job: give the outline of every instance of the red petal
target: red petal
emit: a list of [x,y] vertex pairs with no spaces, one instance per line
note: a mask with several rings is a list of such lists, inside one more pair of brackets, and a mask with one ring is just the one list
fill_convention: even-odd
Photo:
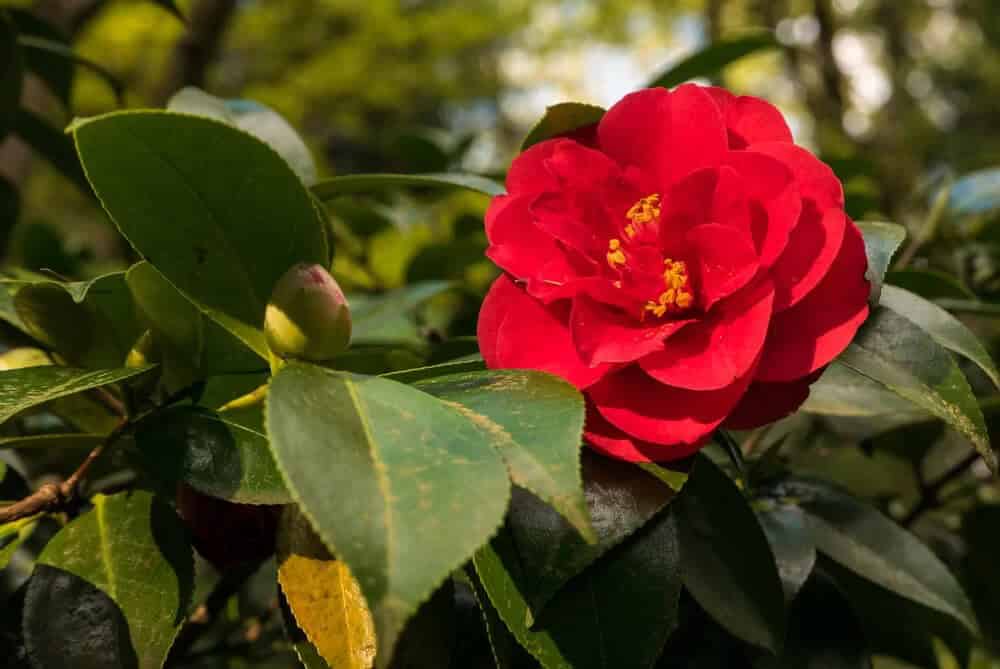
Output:
[[692,251],[688,261],[698,295],[698,306],[707,311],[719,300],[735,292],[747,284],[757,272],[759,267],[756,253],[750,239],[743,233],[728,226],[716,224],[699,225],[689,231],[686,239]]
[[794,173],[802,200],[814,200],[817,210],[824,211],[829,208],[844,209],[844,198],[842,184],[831,169],[807,150],[794,144],[774,142],[753,145],[753,151],[771,156],[781,161]]
[[[493,198],[485,216],[485,228],[490,244],[487,254],[497,265],[519,278],[538,275],[541,266],[563,256],[561,250],[550,236],[536,227],[529,209],[530,197],[522,196],[501,195]],[[557,272],[551,279],[565,279],[565,274]]]
[[806,207],[797,225],[790,235],[788,246],[771,269],[771,275],[774,280],[776,289],[775,311],[781,311],[797,303],[816,287],[829,270],[840,250],[848,220],[845,213],[838,209],[828,209],[824,215],[815,210],[811,202]]
[[[673,90],[670,95],[671,125],[670,130],[671,134],[667,152],[656,156],[660,168],[658,172],[664,184],[673,183],[690,173],[701,168],[719,166],[728,151],[727,137],[723,118],[717,106],[703,87],[693,84],[684,84]],[[637,137],[635,141],[644,142],[649,138]]]
[[723,88],[709,87],[705,89],[713,98],[723,113],[727,129],[730,148],[741,149],[759,142],[775,141],[784,142],[793,142],[793,137],[781,112],[767,101],[751,96],[736,96]]
[[770,281],[766,280],[721,303],[709,315],[706,320],[692,324],[671,338],[663,351],[648,355],[639,362],[647,374],[664,384],[698,391],[719,390],[734,383],[748,372],[758,358],[765,340],[771,315],[774,290]]
[[633,165],[650,174],[656,174],[660,162],[658,157],[668,150],[671,124],[670,93],[665,88],[641,90],[627,95],[609,109],[598,124],[598,138],[601,149],[621,165]]
[[868,314],[869,283],[864,277],[867,265],[863,240],[856,226],[852,224],[847,226],[839,255],[822,281],[796,305],[774,316],[757,373],[757,379],[763,381],[789,381],[803,377],[826,365],[845,349]]
[[[496,280],[486,298],[481,311],[479,330],[486,340],[481,346],[485,350],[493,349],[492,364],[488,358],[486,363],[491,367],[536,369],[560,376],[579,388],[585,388],[600,379],[611,367],[606,365],[590,368],[577,356],[567,323],[569,304],[563,303],[546,306],[529,296],[505,274]],[[486,324],[481,323],[485,316]]]
[[[762,267],[770,267],[787,245],[789,235],[797,223],[801,210],[801,200],[796,188],[795,176],[791,170],[779,160],[755,151],[730,151],[725,161],[740,174],[748,197],[751,201],[752,233]],[[783,146],[774,142],[766,146]]]
[[500,326],[507,312],[507,303],[504,299],[505,292],[511,284],[510,279],[505,275],[501,275],[491,286],[481,306],[477,323],[477,337],[479,348],[487,367],[495,368],[500,366],[496,352]]
[[529,194],[557,190],[560,186],[558,179],[549,170],[546,166],[546,161],[561,144],[573,141],[563,138],[557,138],[544,141],[532,146],[514,158],[506,178],[506,189],[509,194]]
[[675,444],[671,445],[655,444],[633,438],[612,425],[597,412],[588,401],[584,438],[593,449],[610,457],[631,462],[662,462],[680,459],[693,454],[703,447],[705,440],[692,444]]
[[578,295],[574,301],[570,319],[572,338],[580,357],[588,364],[632,362],[654,351],[662,350],[664,340],[690,323],[691,319],[642,323],[585,295]]
[[615,426],[634,438],[658,444],[696,444],[708,437],[737,403],[754,375],[750,373],[730,386],[717,391],[693,391],[663,385],[647,375],[635,364],[608,375],[588,390],[588,394],[603,417]]
[[755,382],[751,384],[740,402],[723,423],[726,428],[739,430],[750,429],[771,423],[781,419],[795,412],[808,397],[810,385],[817,380],[824,368],[804,378],[784,383],[771,383]]

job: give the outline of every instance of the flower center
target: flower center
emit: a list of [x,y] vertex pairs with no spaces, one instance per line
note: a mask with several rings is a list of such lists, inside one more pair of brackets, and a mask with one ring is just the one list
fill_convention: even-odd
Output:
[[684,261],[677,261],[667,258],[664,262],[663,278],[666,290],[659,295],[656,301],[648,300],[644,308],[643,315],[648,312],[657,317],[662,317],[668,313],[673,313],[685,310],[693,304],[693,298],[687,266]]
[[[661,206],[660,195],[652,194],[637,201],[627,212],[625,216],[628,221],[623,230],[623,238],[613,238],[609,240],[606,255],[606,263],[619,277],[611,283],[617,288],[635,292],[640,306],[640,319],[645,319],[648,313],[658,318],[686,310],[693,305],[694,297],[687,265],[684,261],[667,258],[663,259],[663,270],[657,269],[658,264],[651,264],[650,253],[659,255],[652,243],[657,237]],[[663,287],[655,299],[643,299],[655,290],[661,279]]]

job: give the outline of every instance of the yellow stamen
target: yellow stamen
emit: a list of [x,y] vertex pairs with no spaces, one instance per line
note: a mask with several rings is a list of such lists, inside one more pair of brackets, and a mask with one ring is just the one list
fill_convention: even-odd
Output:
[[626,218],[630,220],[631,224],[627,225],[625,229],[626,234],[630,238],[634,237],[642,226],[658,219],[661,213],[660,198],[659,194],[652,194],[641,199],[632,206],[626,214]]
[[606,258],[609,265],[612,269],[616,269],[620,266],[625,265],[627,260],[624,252],[621,247],[621,240],[614,238],[609,240],[608,251],[606,254]]
[[664,316],[667,312],[684,310],[692,306],[693,300],[686,263],[682,261],[675,261],[668,258],[663,261],[665,266],[663,277],[666,290],[660,294],[655,302],[651,300],[646,303],[643,313],[649,312],[658,317]]

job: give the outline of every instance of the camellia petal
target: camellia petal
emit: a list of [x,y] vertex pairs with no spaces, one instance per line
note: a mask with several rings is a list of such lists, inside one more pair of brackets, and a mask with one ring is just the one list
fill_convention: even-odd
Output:
[[[728,143],[723,117],[718,107],[702,87],[692,84],[684,84],[673,90],[670,97],[671,113],[670,139],[667,153],[655,155],[658,165],[657,173],[665,184],[673,183],[694,171],[702,168],[718,166],[728,152]],[[642,136],[635,136],[634,141],[643,141]]]
[[637,463],[675,460],[690,456],[702,448],[706,439],[690,444],[656,444],[640,440],[630,436],[607,421],[592,405],[588,402],[584,432],[584,438],[589,445],[600,453],[614,458]]
[[750,96],[737,96],[726,90],[718,87],[705,87],[706,92],[711,95],[723,114],[728,134],[729,146],[733,149],[743,149],[760,142],[776,141],[789,143],[793,141],[792,134],[780,111],[774,106],[762,99]]
[[810,385],[820,377],[825,367],[804,378],[782,383],[752,382],[743,397],[723,423],[724,427],[737,430],[752,429],[782,419],[797,410],[808,397]]
[[795,177],[792,171],[779,160],[755,151],[730,151],[725,162],[740,175],[751,203],[751,228],[762,266],[768,267],[774,263],[787,245],[790,234],[798,222],[802,206]]
[[703,321],[690,325],[669,339],[662,351],[648,355],[640,360],[640,365],[647,374],[664,384],[697,391],[718,390],[729,386],[748,373],[760,355],[767,333],[774,295],[774,290],[770,281],[763,281],[724,301]]
[[659,155],[669,150],[670,131],[672,120],[670,91],[660,88],[642,90],[627,95],[608,110],[599,123],[597,132],[600,149],[623,166],[631,165],[654,177],[656,181],[662,183],[658,170],[660,166]]
[[804,200],[812,200],[818,210],[823,211],[831,207],[843,209],[844,205],[843,187],[831,168],[817,158],[809,151],[796,145],[782,142],[767,142],[754,145],[753,151],[762,154],[770,156],[784,163],[794,175],[800,195]]
[[[502,268],[519,278],[525,278],[536,275],[539,269],[562,252],[550,235],[538,229],[529,210],[530,196],[507,195],[494,198],[487,211],[485,219],[487,236],[490,241],[490,247],[487,251],[487,255]],[[555,279],[566,278],[564,275],[551,277]]]
[[863,239],[855,225],[846,228],[840,253],[827,274],[815,289],[793,307],[774,316],[756,377],[761,381],[789,381],[805,376],[826,365],[844,350],[868,315],[867,297],[871,288],[864,276],[867,264]]
[[640,440],[661,444],[695,444],[707,438],[739,401],[750,382],[752,372],[726,388],[712,391],[694,391],[663,385],[633,365],[608,375],[589,389],[589,396],[602,416],[619,429]]
[[494,339],[495,345],[493,356],[497,367],[535,369],[560,376],[579,388],[585,388],[598,380],[611,369],[608,365],[587,366],[576,353],[567,324],[569,304],[562,302],[546,306],[531,297],[505,274],[495,281],[483,305],[480,320],[485,316],[489,325],[495,326],[499,318],[490,310],[502,311]]
[[757,273],[759,266],[756,253],[750,240],[746,235],[730,227],[716,224],[709,224],[693,228],[686,236],[693,257],[688,262],[694,273],[700,307],[707,311],[718,301],[734,293],[748,283]]
[[632,362],[652,352],[663,349],[664,340],[691,323],[694,319],[638,322],[615,309],[598,302],[586,295],[580,295],[574,301],[570,319],[570,326],[574,343],[581,358],[588,364]]
[[781,311],[797,303],[822,280],[839,254],[846,228],[850,223],[845,213],[838,209],[829,209],[822,216],[809,201],[798,224],[792,232],[786,249],[771,269],[771,275],[776,285],[776,298],[775,311]]

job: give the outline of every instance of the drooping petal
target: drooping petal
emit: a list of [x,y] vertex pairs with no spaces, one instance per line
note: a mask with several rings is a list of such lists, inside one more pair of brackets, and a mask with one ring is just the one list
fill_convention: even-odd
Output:
[[[758,151],[729,151],[725,162],[740,175],[750,203],[751,229],[762,267],[770,267],[786,247],[790,233],[798,222],[802,204],[794,173],[779,160]],[[770,143],[766,146],[784,146],[776,143]]]
[[[611,367],[604,365],[589,367],[579,358],[573,345],[567,321],[569,306],[566,302],[544,305],[528,295],[505,274],[495,281],[484,301],[480,315],[479,336],[485,340],[480,345],[489,367],[536,369],[560,376],[579,388],[585,388],[600,379]],[[485,355],[492,349],[491,356]]]
[[810,385],[817,380],[826,368],[822,368],[804,378],[782,383],[752,382],[743,397],[723,423],[724,427],[739,430],[750,429],[771,423],[781,419],[795,412],[808,397]]
[[774,291],[770,281],[765,280],[720,303],[704,320],[690,325],[669,339],[662,351],[650,354],[640,360],[640,365],[647,374],[663,384],[698,391],[718,390],[729,386],[748,373],[758,358],[765,340],[772,311]]
[[599,302],[582,293],[574,299],[570,320],[570,326],[573,341],[582,360],[588,364],[632,362],[652,352],[662,350],[664,340],[691,323],[692,319],[668,320],[651,319],[645,322]]
[[759,266],[756,252],[750,239],[740,231],[727,226],[716,224],[706,224],[691,229],[686,238],[690,251],[688,266],[693,274],[698,304],[706,312],[718,301],[734,293],[748,283],[757,273]]
[[864,278],[867,264],[863,240],[856,226],[852,224],[846,226],[840,252],[827,274],[817,286],[796,305],[773,316],[756,378],[761,381],[789,381],[803,377],[826,365],[844,350],[868,315],[869,282]]
[[729,147],[733,149],[742,149],[760,142],[772,141],[792,142],[793,138],[790,130],[781,113],[776,107],[764,100],[750,96],[737,96],[724,89],[716,87],[706,87],[706,91],[711,95],[723,114],[728,133]]
[[646,374],[636,365],[631,365],[608,375],[587,390],[599,413],[612,424],[634,438],[659,444],[695,444],[706,438],[722,421],[739,400],[753,376],[752,372],[726,388],[713,391],[694,391],[663,385]]
[[676,460],[687,457],[700,450],[705,440],[690,444],[655,444],[634,438],[614,426],[605,419],[588,402],[584,434],[584,439],[594,450],[614,458],[636,463],[647,462],[663,462]]
[[790,235],[788,246],[771,269],[770,273],[775,282],[776,290],[775,311],[781,311],[797,303],[819,284],[837,257],[843,241],[844,231],[849,222],[845,213],[839,209],[828,209],[824,215],[814,209],[811,201],[807,203],[798,224]]

